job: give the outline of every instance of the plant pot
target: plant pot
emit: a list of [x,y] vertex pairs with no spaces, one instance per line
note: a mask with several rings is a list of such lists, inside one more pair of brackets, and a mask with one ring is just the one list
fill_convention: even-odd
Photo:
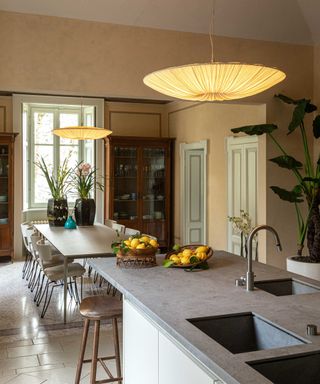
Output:
[[320,281],[320,263],[312,263],[294,260],[293,257],[288,257],[287,260],[287,271],[305,276],[306,277]]
[[75,216],[76,222],[78,226],[88,226],[93,225],[95,216],[95,212],[96,208],[94,199],[88,198],[90,199],[84,199],[80,198],[76,200],[75,205]]
[[49,226],[56,226],[63,227],[67,219],[68,215],[68,208],[67,199],[55,199],[51,198],[48,200],[47,209],[47,215]]

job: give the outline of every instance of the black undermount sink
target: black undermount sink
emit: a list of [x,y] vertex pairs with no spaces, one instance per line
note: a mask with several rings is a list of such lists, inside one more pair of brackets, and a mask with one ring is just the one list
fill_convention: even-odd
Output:
[[320,288],[289,278],[290,279],[283,279],[264,281],[259,281],[255,282],[254,286],[260,289],[272,294],[276,296],[280,296],[293,295],[320,292]]
[[278,348],[302,344],[307,343],[287,331],[282,329],[253,313],[249,312],[247,313],[242,313],[226,315],[211,317],[188,319],[189,322],[234,354],[259,350]]
[[256,370],[275,384],[313,384],[320,383],[320,351],[316,352],[291,356],[289,357],[273,358],[254,362],[246,363]]

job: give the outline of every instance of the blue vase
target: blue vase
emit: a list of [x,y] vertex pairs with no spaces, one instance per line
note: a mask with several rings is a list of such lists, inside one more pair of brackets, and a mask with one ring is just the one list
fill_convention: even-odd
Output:
[[76,229],[77,227],[76,223],[72,217],[73,216],[69,216],[67,220],[64,225],[64,228],[69,229]]

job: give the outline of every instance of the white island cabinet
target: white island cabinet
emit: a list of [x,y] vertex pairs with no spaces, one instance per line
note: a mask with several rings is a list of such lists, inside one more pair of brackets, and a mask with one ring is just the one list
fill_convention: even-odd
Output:
[[209,376],[183,349],[177,342],[173,341],[170,337],[166,336],[162,330],[138,308],[127,300],[124,300],[123,325],[124,353],[124,384],[219,384],[224,384],[217,377]]

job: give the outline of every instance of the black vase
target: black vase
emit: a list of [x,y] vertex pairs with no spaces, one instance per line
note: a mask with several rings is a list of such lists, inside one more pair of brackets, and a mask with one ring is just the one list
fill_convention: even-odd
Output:
[[88,198],[90,199],[84,199],[80,198],[76,200],[75,205],[75,216],[76,222],[78,226],[88,226],[93,225],[94,221],[96,208],[94,199]]
[[55,199],[51,198],[48,200],[47,209],[47,215],[49,226],[56,226],[63,227],[67,219],[68,215],[68,208],[67,199]]

